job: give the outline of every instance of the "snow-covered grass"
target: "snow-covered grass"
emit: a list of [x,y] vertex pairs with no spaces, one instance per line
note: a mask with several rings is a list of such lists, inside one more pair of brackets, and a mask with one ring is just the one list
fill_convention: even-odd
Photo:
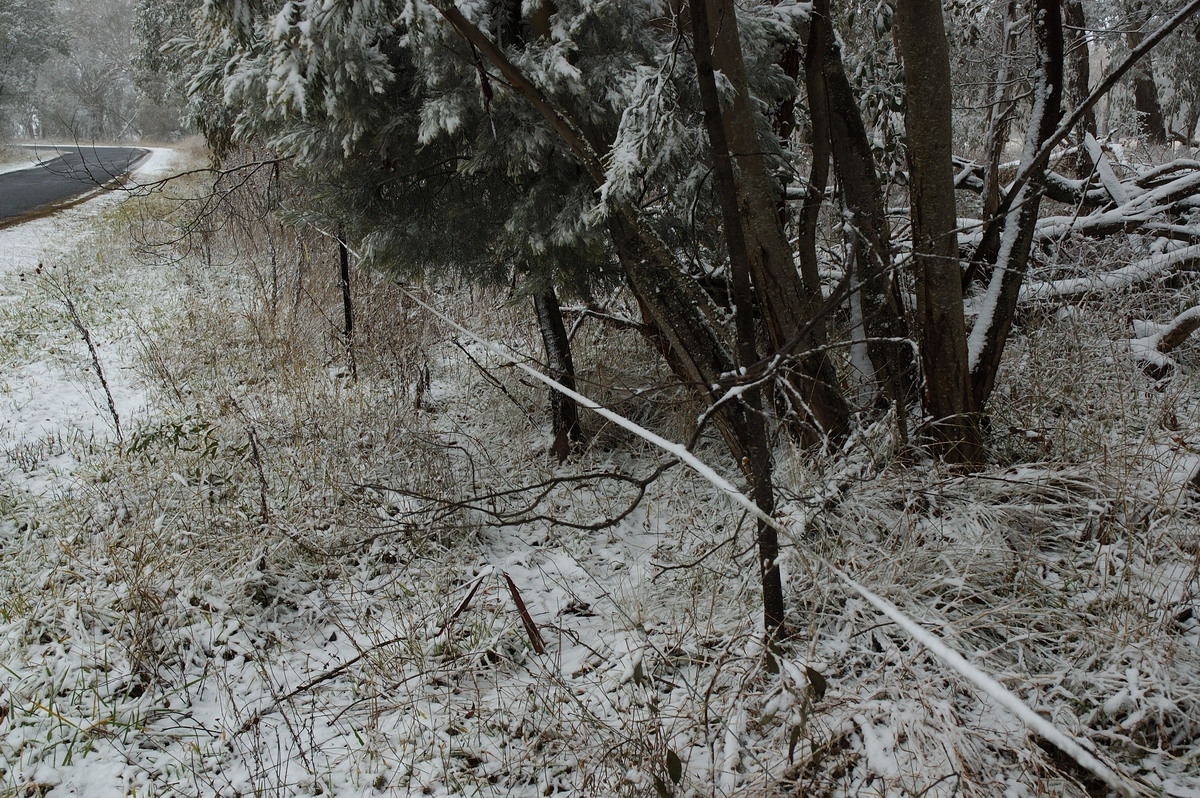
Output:
[[21,148],[0,146],[0,174],[23,169],[36,165],[39,159],[31,151]]
[[[773,672],[762,648],[751,521],[706,483],[678,466],[647,482],[643,500],[616,524],[665,457],[591,415],[591,446],[561,467],[548,456],[544,389],[505,364],[538,348],[529,308],[498,293],[439,284],[415,289],[424,300],[512,351],[504,358],[443,326],[384,279],[355,275],[357,380],[346,369],[333,247],[259,217],[249,202],[195,218],[195,206],[132,198],[71,230],[68,216],[37,236],[69,239],[33,278],[21,263],[4,270],[3,371],[28,408],[42,401],[21,375],[66,373],[49,395],[76,384],[93,404],[100,388],[46,280],[69,280],[111,374],[128,374],[129,393],[115,392],[127,433],[120,447],[106,432],[101,409],[85,424],[75,406],[45,407],[55,436],[6,427],[0,515],[0,795],[929,795],[1103,795],[1090,776],[1069,763],[792,546],[783,562],[795,632]],[[994,465],[976,474],[946,473],[898,448],[884,422],[866,429],[833,456],[778,449],[782,520],[800,541],[912,615],[1123,774],[1162,796],[1200,796],[1200,496],[1189,482],[1200,460],[1195,359],[1180,350],[1176,374],[1158,382],[1141,373],[1129,351],[1127,317],[1170,317],[1196,290],[1179,285],[1107,304],[1026,309],[994,402]],[[584,390],[674,440],[695,414],[635,334],[585,323],[574,339]],[[146,248],[187,227],[188,247]],[[709,463],[724,463],[720,446],[706,440],[698,451]]]

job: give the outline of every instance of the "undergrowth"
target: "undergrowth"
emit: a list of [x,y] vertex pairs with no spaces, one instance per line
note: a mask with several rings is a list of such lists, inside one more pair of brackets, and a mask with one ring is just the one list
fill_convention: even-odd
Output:
[[[589,444],[562,467],[549,458],[545,390],[522,381],[500,357],[454,338],[385,277],[354,274],[356,376],[347,368],[333,246],[237,204],[207,218],[155,198],[131,201],[104,223],[112,235],[79,245],[69,264],[77,286],[116,285],[127,269],[153,271],[159,285],[151,297],[87,290],[85,313],[102,330],[123,330],[148,400],[121,447],[58,441],[80,464],[41,496],[6,483],[0,501],[0,795],[56,795],[84,789],[142,795],[1103,795],[1089,775],[1039,742],[860,599],[847,595],[810,554],[822,555],[903,608],[1125,774],[1164,796],[1200,789],[1195,741],[1200,738],[1200,499],[1189,481],[1198,465],[1196,379],[1188,369],[1156,382],[1130,360],[1124,316],[1166,310],[1167,292],[1026,311],[1005,365],[992,424],[993,464],[974,475],[942,471],[905,448],[882,418],[835,451],[818,456],[778,446],[781,513],[793,533],[783,561],[794,630],[773,673],[762,647],[750,521],[679,465],[650,480],[665,457],[588,417]],[[575,338],[583,390],[675,439],[685,438],[696,409],[666,379],[652,350],[632,332],[582,321]],[[536,333],[525,301],[497,292],[435,282],[412,290],[521,357],[537,359]],[[143,244],[189,230],[186,247],[118,249],[130,223]],[[5,348],[6,364],[32,357],[49,331]],[[717,464],[722,450],[706,439],[698,451]]]

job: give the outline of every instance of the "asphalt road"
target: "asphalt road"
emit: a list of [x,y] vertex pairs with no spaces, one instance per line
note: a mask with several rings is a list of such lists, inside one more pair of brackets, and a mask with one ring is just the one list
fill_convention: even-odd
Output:
[[32,148],[43,161],[32,168],[0,174],[0,223],[95,190],[129,171],[150,152],[146,149],[127,147],[59,147],[37,146]]

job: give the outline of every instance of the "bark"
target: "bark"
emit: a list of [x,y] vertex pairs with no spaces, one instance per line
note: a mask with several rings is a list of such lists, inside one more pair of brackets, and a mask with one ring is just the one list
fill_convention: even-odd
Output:
[[1027,179],[1015,197],[1005,203],[1003,225],[996,235],[999,242],[984,310],[976,319],[969,344],[971,361],[971,386],[974,408],[984,407],[994,388],[1003,352],[1015,315],[1037,225],[1041,197],[1040,176],[1045,170],[1045,160],[1040,167],[1031,167],[1049,141],[1059,134],[1063,78],[1063,42],[1062,19],[1058,0],[1036,0],[1032,13],[1037,44],[1038,66],[1034,90],[1035,101],[1022,162],[1022,173]]
[[970,390],[961,276],[958,254],[952,154],[951,92],[948,44],[939,0],[898,0],[895,18],[897,37],[903,61],[906,94],[910,99],[906,110],[917,305],[926,412],[932,417],[933,452],[950,463],[977,463],[983,458],[978,412]]
[[911,398],[915,367],[910,346],[895,341],[908,336],[897,285],[892,274],[890,232],[885,211],[883,187],[876,170],[871,146],[857,101],[843,65],[840,47],[832,31],[828,0],[816,0],[810,25],[826,29],[820,36],[826,49],[822,59],[825,96],[823,105],[828,111],[828,132],[835,169],[852,222],[858,256],[855,260],[858,296],[869,356],[877,379],[891,400],[905,406]]
[[1184,343],[1200,326],[1200,306],[1195,306],[1176,316],[1161,333],[1156,348],[1160,353],[1169,353]]
[[[1066,50],[1067,73],[1065,77],[1067,103],[1073,107],[1082,103],[1090,91],[1090,50],[1087,40],[1087,18],[1082,0],[1064,0],[1064,43]],[[1078,124],[1078,138],[1081,142],[1088,136],[1097,137],[1097,125],[1094,109],[1088,109]],[[1090,171],[1090,164],[1079,154],[1075,158],[1076,175],[1085,178]]]
[[354,343],[354,320],[353,305],[350,281],[350,258],[349,249],[344,239],[344,235],[340,235],[338,239],[339,259],[339,282],[342,298],[344,327],[343,332],[349,370],[352,378],[357,378],[357,370]]
[[736,174],[735,187],[740,226],[744,233],[750,273],[768,337],[775,352],[799,345],[801,353],[798,370],[790,374],[787,384],[795,393],[796,404],[807,410],[820,435],[843,436],[849,429],[849,408],[838,387],[834,366],[822,348],[825,342],[824,323],[815,313],[821,299],[807,289],[796,267],[795,259],[776,210],[781,196],[771,183],[746,77],[733,0],[705,0],[701,9],[699,0],[691,0],[693,27],[698,25],[701,10],[710,24],[712,68],[720,71],[733,87],[732,107],[721,114],[727,146],[726,156],[714,151],[714,158],[731,157]]
[[[551,286],[534,292],[533,298],[540,331],[546,355],[549,376],[571,390],[575,390],[575,372],[570,344],[556,293]],[[552,389],[549,393],[552,423],[553,442],[550,450],[560,464],[566,460],[574,445],[582,441],[583,437],[576,403],[563,393]]]
[[[752,260],[748,245],[753,229],[743,210],[729,142],[726,137],[726,120],[721,108],[714,71],[712,19],[708,0],[692,0],[693,48],[706,127],[712,152],[714,173],[730,264],[735,312],[738,366],[745,367],[758,361],[753,313],[754,297],[751,284]],[[741,436],[748,458],[742,468],[750,482],[752,498],[763,513],[769,516],[775,511],[771,456],[764,419],[761,391],[753,387],[739,397],[745,408],[741,421]],[[765,627],[769,638],[776,639],[785,625],[785,605],[778,563],[779,544],[776,529],[761,518],[757,522],[757,541]],[[732,114],[739,113],[736,100]]]
[[[1134,105],[1142,127],[1145,131],[1150,143],[1164,145],[1168,142],[1168,131],[1151,60],[1145,57],[1133,72],[1133,85]],[[1126,34],[1126,41],[1131,50],[1137,49],[1142,43],[1145,37],[1141,28],[1149,21],[1150,13],[1139,1],[1135,6],[1133,13],[1137,27]]]

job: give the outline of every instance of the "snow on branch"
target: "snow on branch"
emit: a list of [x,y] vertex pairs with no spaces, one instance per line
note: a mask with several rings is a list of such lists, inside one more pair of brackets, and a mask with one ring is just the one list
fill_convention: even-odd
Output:
[[1089,131],[1085,136],[1084,146],[1095,167],[1102,184],[1114,201],[1121,205],[1126,203],[1131,199],[1128,189],[1116,176],[1111,164],[1099,143]]
[[1156,336],[1158,340],[1156,347],[1160,352],[1167,353],[1179,347],[1195,331],[1200,328],[1200,305],[1189,309],[1178,315],[1161,330]]
[[[1136,181],[1123,182],[1117,180],[1109,167],[1104,181],[1107,192],[1115,199],[1120,198],[1120,205],[1116,208],[1083,216],[1057,216],[1044,218],[1038,221],[1036,235],[1038,240],[1056,239],[1069,233],[1098,237],[1120,232],[1130,232],[1154,226],[1149,220],[1170,210],[1174,203],[1196,195],[1200,190],[1200,171],[1192,171],[1149,189],[1141,188]],[[1169,229],[1170,237],[1191,241],[1200,240],[1200,229],[1174,225]],[[1107,163],[1102,157],[1099,163]]]
[[1169,322],[1162,324],[1150,322],[1135,322],[1135,332],[1139,337],[1131,339],[1129,343],[1133,357],[1148,371],[1160,376],[1172,371],[1177,365],[1169,353],[1181,346],[1196,330],[1200,329],[1200,306],[1195,306],[1179,314]]
[[1149,281],[1167,271],[1189,268],[1200,268],[1200,245],[1192,245],[1166,253],[1157,253],[1119,269],[1085,277],[1028,283],[1021,288],[1020,301],[1068,297],[1103,291],[1121,291]]

